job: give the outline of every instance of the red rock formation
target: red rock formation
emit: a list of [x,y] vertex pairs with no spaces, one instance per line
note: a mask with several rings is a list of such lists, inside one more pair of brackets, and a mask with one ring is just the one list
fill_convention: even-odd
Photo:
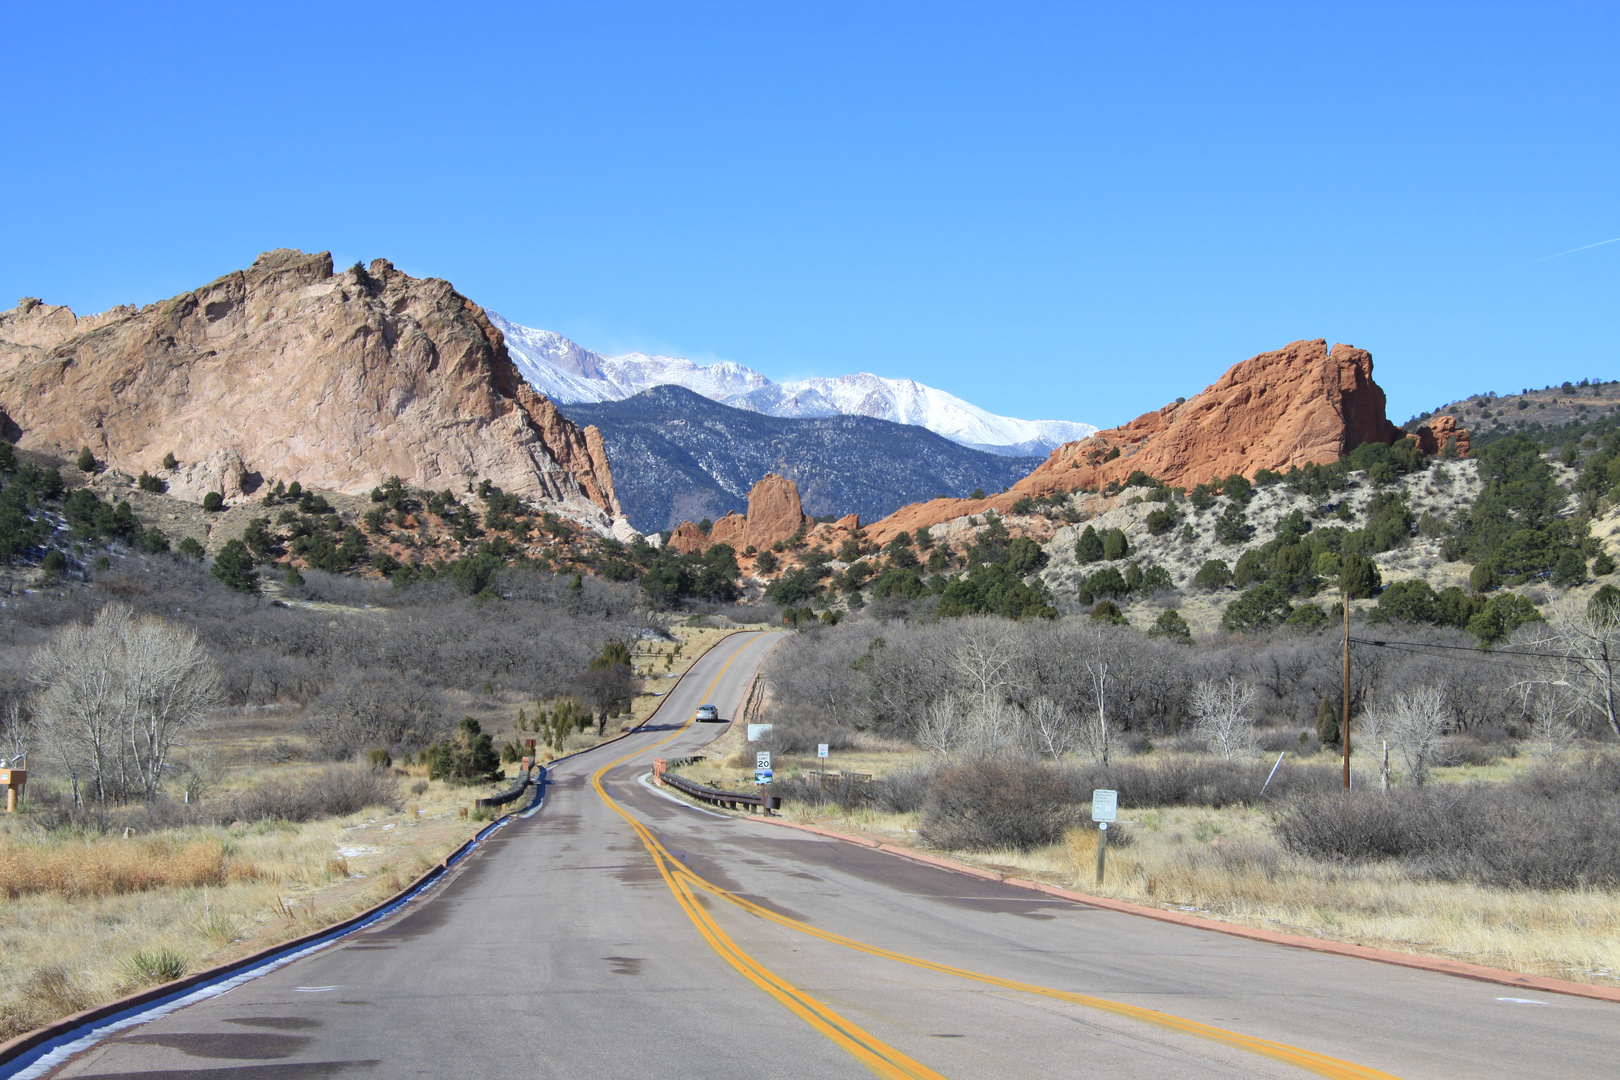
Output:
[[1171,403],[1124,425],[1057,448],[1045,463],[1006,492],[984,500],[940,499],[908,506],[867,528],[868,538],[881,544],[899,533],[992,509],[1005,514],[1020,497],[1108,485],[1140,471],[1169,485],[1186,487],[1240,473],[1250,477],[1261,467],[1282,472],[1294,466],[1335,461],[1363,442],[1391,443],[1403,433],[1385,418],[1385,394],[1372,378],[1372,357],[1363,349],[1317,341],[1297,341],[1237,364],[1195,398]]
[[670,545],[682,553],[699,550],[711,544],[726,543],[740,553],[750,546],[764,550],[793,536],[800,527],[811,523],[802,510],[799,493],[792,480],[776,474],[767,474],[749,491],[747,516],[731,513],[714,522],[706,538],[694,524],[684,523],[671,533]]
[[[1444,451],[1455,457],[1467,457],[1471,450],[1468,430],[1458,423],[1455,417],[1447,415],[1435,417],[1419,427],[1415,434],[1407,436],[1416,440],[1419,449],[1428,454],[1438,454]],[[1453,443],[1450,450],[1446,451],[1447,443]]]
[[[334,274],[330,255],[283,250],[263,254],[251,267],[161,303],[77,319],[69,309],[27,300],[0,315],[0,402],[22,447],[69,455],[86,445],[116,469],[162,475],[176,495],[198,499],[211,489],[232,497],[277,479],[325,490],[359,493],[394,474],[419,487],[460,487],[486,477],[510,492],[549,499],[604,524],[619,512],[602,440],[593,427],[582,431],[522,381],[506,350],[503,337],[477,306],[440,279],[415,279],[376,259],[365,274]],[[170,473],[160,463],[171,451],[182,464]]]

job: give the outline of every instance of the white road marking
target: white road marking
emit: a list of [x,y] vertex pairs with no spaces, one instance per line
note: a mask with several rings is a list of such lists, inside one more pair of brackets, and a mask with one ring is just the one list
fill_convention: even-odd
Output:
[[1499,997],[1495,1000],[1502,1002],[1535,1005],[1546,1005],[1550,1002],[1531,999],[1527,999],[1508,997]]
[[299,987],[295,988],[297,992],[312,993],[316,993],[325,992],[341,988],[340,986],[324,986],[322,987]]

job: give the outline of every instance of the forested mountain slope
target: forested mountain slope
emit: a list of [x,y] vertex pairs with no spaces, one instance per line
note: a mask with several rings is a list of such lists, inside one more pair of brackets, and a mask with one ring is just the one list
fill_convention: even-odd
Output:
[[796,482],[806,512],[814,516],[857,514],[864,520],[879,518],[908,503],[941,495],[966,496],[978,489],[994,493],[1022,479],[1039,459],[1000,456],[962,446],[920,427],[857,416],[778,418],[725,406],[682,387],[665,384],[616,402],[567,404],[560,407],[576,424],[596,426],[602,431],[621,503],[633,526],[647,532],[670,530],[681,522],[715,518],[745,509],[747,492],[766,473],[777,472]]

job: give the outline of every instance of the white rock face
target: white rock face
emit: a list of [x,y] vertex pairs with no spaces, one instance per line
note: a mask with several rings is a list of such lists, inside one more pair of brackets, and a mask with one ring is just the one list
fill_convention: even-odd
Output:
[[906,379],[888,379],[865,373],[778,383],[747,367],[727,361],[704,365],[688,359],[635,353],[613,358],[587,350],[557,333],[520,326],[489,310],[488,317],[506,336],[508,352],[534,388],[561,403],[617,401],[657,385],[675,384],[732,407],[783,417],[860,415],[923,427],[953,441],[987,451],[1015,456],[1047,454],[1058,446],[1096,432],[1094,425],[1062,420],[1025,420],[992,414],[946,392]]

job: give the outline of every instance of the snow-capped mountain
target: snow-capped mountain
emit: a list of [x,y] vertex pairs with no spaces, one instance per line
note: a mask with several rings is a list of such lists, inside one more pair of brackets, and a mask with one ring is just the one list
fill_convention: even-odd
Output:
[[619,401],[657,385],[677,385],[729,406],[778,417],[866,416],[925,428],[957,443],[1008,456],[1044,455],[1062,444],[1096,432],[1094,425],[1060,420],[1025,420],[992,414],[946,392],[906,379],[888,379],[865,373],[778,383],[751,369],[729,361],[701,365],[689,359],[633,353],[615,358],[592,352],[557,333],[520,326],[490,310],[489,318],[503,333],[515,364],[534,388],[562,404]]

